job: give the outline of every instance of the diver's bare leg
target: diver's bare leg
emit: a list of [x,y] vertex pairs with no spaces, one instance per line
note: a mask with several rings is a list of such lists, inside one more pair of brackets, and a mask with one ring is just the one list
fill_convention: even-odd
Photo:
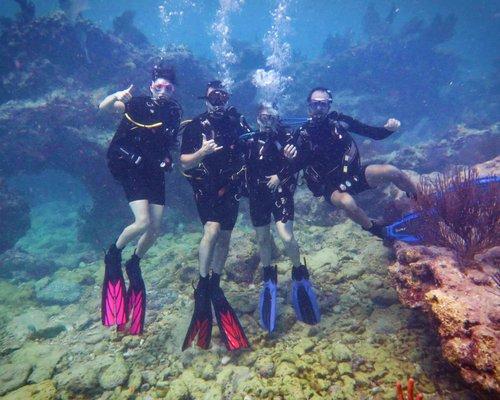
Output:
[[149,204],[148,200],[137,200],[129,203],[131,209],[135,217],[135,221],[124,229],[120,235],[116,243],[116,247],[119,249],[123,249],[125,246],[139,235],[143,233],[149,228],[150,224]]
[[138,257],[142,258],[149,249],[155,242],[159,235],[164,209],[164,205],[151,204],[149,207],[150,223],[149,227],[140,238],[138,242],[137,248],[135,253]]
[[272,260],[272,250],[271,241],[270,224],[258,227],[255,227],[256,234],[261,264],[265,267],[270,265]]
[[220,224],[217,222],[209,221],[204,224],[204,233],[199,246],[199,272],[202,277],[206,277],[208,274],[212,259],[214,255],[214,250],[218,241],[219,237],[222,232],[220,228]]
[[354,199],[350,194],[343,192],[338,191],[334,191],[332,194],[330,199],[333,205],[344,210],[350,219],[364,228],[368,229],[372,227],[372,221],[368,216],[356,203]]
[[212,266],[213,272],[214,272],[220,275],[224,267],[228,254],[231,235],[232,231],[230,230],[220,230],[215,247],[213,255]]
[[293,220],[290,220],[285,223],[280,221],[276,222],[276,226],[278,234],[283,242],[285,248],[285,252],[291,261],[294,267],[300,266],[300,251],[299,246],[295,238],[293,231]]
[[381,165],[370,165],[366,167],[365,176],[369,185],[374,188],[384,184],[392,183],[401,190],[409,194],[417,194],[417,187],[411,180],[409,176],[399,169],[389,164],[383,164]]

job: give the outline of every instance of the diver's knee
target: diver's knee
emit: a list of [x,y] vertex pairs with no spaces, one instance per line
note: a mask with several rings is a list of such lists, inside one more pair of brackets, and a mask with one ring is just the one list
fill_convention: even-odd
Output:
[[342,204],[343,194],[337,191],[336,191],[332,193],[330,199],[331,203],[336,207],[342,207]]
[[393,180],[401,178],[403,174],[401,170],[398,168],[394,166],[389,164],[385,164],[385,165],[380,166],[380,175],[387,178],[391,180]]
[[355,205],[353,198],[347,194],[346,193],[334,192],[331,197],[331,201],[333,205],[339,208],[345,209],[349,209],[352,208],[353,202]]
[[211,241],[212,241],[216,240],[220,233],[221,229],[220,230],[220,225],[217,223],[207,222],[204,227],[204,239]]
[[282,242],[286,247],[290,246],[295,240],[293,233],[284,232],[280,232],[279,235]]
[[408,177],[406,173],[405,173],[401,170],[395,167],[394,176],[394,180],[399,181],[406,180]]
[[290,248],[296,246],[296,242],[297,243],[294,237],[295,236],[288,236],[283,238],[282,237],[282,242],[285,247],[286,248]]
[[150,229],[151,225],[151,221],[149,217],[150,216],[142,216],[144,217],[137,218],[135,222],[136,227],[141,231],[146,231]]

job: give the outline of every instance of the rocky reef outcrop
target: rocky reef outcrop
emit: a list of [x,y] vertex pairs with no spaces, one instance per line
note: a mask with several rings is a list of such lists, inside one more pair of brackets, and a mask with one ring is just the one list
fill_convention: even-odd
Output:
[[20,196],[8,190],[2,182],[0,177],[0,231],[2,233],[0,237],[0,253],[12,247],[16,241],[26,233],[30,226],[30,219],[29,214],[30,208],[26,201]]
[[[109,221],[122,221],[128,211],[125,200],[117,203],[116,198],[123,198],[120,187],[114,182],[105,164],[105,151],[118,123],[118,118],[98,112],[97,105],[107,94],[134,83],[138,93],[147,86],[152,66],[161,57],[171,63],[178,71],[179,86],[178,97],[188,115],[195,113],[200,104],[196,97],[209,77],[208,68],[183,49],[164,52],[143,43],[139,46],[134,40],[106,32],[90,22],[82,19],[72,20],[64,13],[57,12],[51,15],[27,20],[3,20],[0,35],[0,140],[0,179],[14,177],[20,173],[35,174],[48,168],[65,171],[84,183],[93,200],[93,207],[82,214],[83,221],[80,228],[80,239],[93,242],[99,237],[114,236],[118,227]],[[190,188],[177,171],[168,176],[168,185],[180,188],[174,191],[167,190],[168,203],[181,213],[192,213]],[[133,22],[130,18],[121,21],[121,28],[125,30],[124,24]]]
[[371,141],[366,141],[360,146],[362,153],[369,163],[388,163],[396,165],[404,169],[408,169],[423,173],[429,173],[442,170],[453,165],[472,165],[485,162],[496,157],[500,146],[500,124],[497,122],[490,125],[484,125],[480,127],[471,127],[461,124],[449,129],[444,137],[440,139],[434,139],[394,148],[394,143],[389,142],[375,143]]
[[498,262],[500,258],[500,247],[490,250],[477,265],[462,265],[452,253],[441,248],[415,247],[399,244],[396,246],[397,262],[389,268],[400,299],[408,307],[422,309],[432,317],[441,338],[443,356],[454,366],[459,369],[461,375],[466,382],[496,395],[500,394],[500,326],[499,301],[500,289],[493,276],[498,273]]
[[[412,308],[423,310],[431,319],[441,339],[442,353],[445,359],[458,369],[466,382],[486,392],[490,396],[498,396],[500,392],[500,278],[499,270],[500,260],[500,243],[498,238],[492,247],[475,256],[474,259],[464,259],[448,248],[430,246],[411,246],[401,243],[395,243],[396,262],[389,267],[391,277],[402,303]],[[482,175],[499,175],[500,156],[492,160],[477,166],[476,170]]]

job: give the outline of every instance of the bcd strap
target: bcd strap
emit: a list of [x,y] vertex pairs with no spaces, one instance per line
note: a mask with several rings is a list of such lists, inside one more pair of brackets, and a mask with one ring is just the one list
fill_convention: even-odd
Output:
[[152,129],[160,127],[163,125],[163,122],[159,122],[154,124],[148,124],[150,125],[144,124],[142,124],[132,119],[128,113],[126,113],[124,114],[127,120],[136,126],[142,128],[148,129]]
[[209,173],[207,169],[202,162],[198,166],[187,171],[182,171],[181,169],[181,174],[185,177],[190,181],[202,181],[206,179],[206,177]]

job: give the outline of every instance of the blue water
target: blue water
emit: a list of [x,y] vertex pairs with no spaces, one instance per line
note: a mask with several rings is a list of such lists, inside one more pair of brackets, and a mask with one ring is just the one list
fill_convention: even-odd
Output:
[[[359,40],[365,39],[361,27],[362,17],[368,3],[373,3],[383,16],[395,5],[399,10],[396,24],[400,25],[413,18],[417,17],[429,20],[437,13],[444,15],[453,14],[458,17],[457,34],[447,47],[458,53],[463,59],[465,73],[483,73],[491,70],[500,55],[498,40],[500,33],[500,0],[480,0],[476,1],[460,0],[456,1],[410,0],[396,2],[392,0],[381,0],[369,2],[362,0],[343,1],[339,0],[297,0],[292,2],[290,17],[293,21],[293,32],[292,37],[294,49],[307,57],[313,58],[321,53],[324,38],[329,34],[342,33],[352,31]],[[136,11],[136,24],[153,43],[161,47],[167,43],[184,44],[196,55],[213,58],[206,36],[214,19],[218,0],[201,1],[171,0],[116,1],[88,0],[88,9],[82,14],[106,29],[110,28],[115,17],[126,10]],[[246,3],[240,12],[233,16],[231,20],[235,39],[255,42],[259,42],[269,27],[270,21],[269,13],[274,1],[253,0]],[[160,5],[165,5],[167,10],[184,12],[183,17],[174,17],[168,27],[163,26],[158,10]],[[58,8],[56,0],[37,0],[33,1],[41,15],[50,13]],[[4,0],[0,6],[0,15],[11,16],[17,12],[17,6],[13,0]]]
[[[30,390],[57,390],[50,399],[106,399],[133,396],[151,398],[214,399],[320,398],[345,399],[390,399],[396,380],[413,375],[430,400],[477,399],[455,372],[445,368],[438,340],[422,315],[401,305],[388,277],[387,265],[395,261],[391,252],[336,210],[313,197],[304,184],[296,192],[296,234],[303,253],[307,256],[324,317],[319,328],[298,325],[289,304],[290,260],[278,256],[280,312],[276,337],[262,337],[256,309],[260,280],[255,235],[248,217],[248,203],[243,199],[223,281],[255,347],[252,352],[229,356],[216,344],[207,352],[179,352],[191,308],[192,280],[196,280],[201,227],[188,183],[180,174],[176,157],[173,174],[167,175],[167,210],[156,242],[143,262],[149,304],[145,338],[123,338],[102,327],[99,318],[100,294],[104,265],[102,252],[133,218],[120,186],[111,177],[105,163],[107,146],[120,120],[96,109],[102,98],[135,83],[135,94],[148,93],[150,68],[156,56],[173,55],[182,67],[176,94],[188,119],[204,111],[204,102],[198,98],[210,78],[224,79],[232,91],[231,103],[244,113],[252,128],[256,128],[256,109],[259,102],[273,102],[294,128],[307,120],[306,95],[313,86],[325,85],[333,89],[333,108],[373,125],[382,125],[390,116],[402,119],[402,129],[388,139],[375,142],[356,136],[363,162],[390,163],[418,174],[446,171],[450,166],[485,162],[497,156],[500,41],[500,0],[456,1],[264,0],[69,0],[81,13],[80,19],[51,18],[60,11],[59,0],[34,0],[37,19],[25,25],[13,23],[19,7],[14,0],[0,0],[1,29],[7,40],[0,44],[0,207],[9,205],[2,236],[16,239],[0,252],[0,395],[19,389],[13,398],[32,398]],[[136,46],[113,34],[113,20],[129,9],[135,12],[134,26],[145,35],[152,47],[142,43]],[[375,215],[404,194],[393,189],[367,192],[359,200]],[[300,396],[288,395],[288,384],[300,389]],[[127,376],[113,386],[114,371]],[[21,217],[31,222],[19,234]],[[32,354],[51,354],[42,362]],[[94,31],[82,22],[90,21],[97,27]],[[132,251],[131,244],[124,252],[124,260]],[[393,24],[385,23],[392,9]],[[246,392],[245,378],[253,383]],[[123,49],[124,59],[113,50]]]

